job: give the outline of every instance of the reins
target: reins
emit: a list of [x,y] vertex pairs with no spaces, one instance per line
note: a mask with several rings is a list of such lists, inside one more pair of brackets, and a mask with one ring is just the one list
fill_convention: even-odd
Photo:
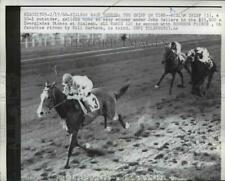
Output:
[[49,108],[49,110],[50,110],[59,106],[63,104],[68,100],[66,99],[61,102]]
[[[68,100],[66,99],[61,102],[57,104],[52,106],[52,107],[49,108],[49,111],[52,109],[57,107],[63,104]],[[53,89],[53,97],[54,101],[53,99],[54,103],[56,101],[55,94],[55,89]]]

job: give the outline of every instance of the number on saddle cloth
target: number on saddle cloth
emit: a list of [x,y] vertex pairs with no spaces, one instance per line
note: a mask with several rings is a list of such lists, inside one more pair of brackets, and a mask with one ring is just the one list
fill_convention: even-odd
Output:
[[101,107],[100,106],[99,102],[97,98],[94,94],[90,94],[90,95],[86,97],[87,104],[89,108],[91,111],[92,112],[97,110]]

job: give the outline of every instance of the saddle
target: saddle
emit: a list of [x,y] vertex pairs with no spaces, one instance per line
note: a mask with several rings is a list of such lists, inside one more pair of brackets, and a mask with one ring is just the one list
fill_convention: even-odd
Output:
[[99,109],[100,108],[100,104],[98,98],[92,93],[91,93],[84,99],[86,100],[81,101],[86,109],[86,112],[93,112]]

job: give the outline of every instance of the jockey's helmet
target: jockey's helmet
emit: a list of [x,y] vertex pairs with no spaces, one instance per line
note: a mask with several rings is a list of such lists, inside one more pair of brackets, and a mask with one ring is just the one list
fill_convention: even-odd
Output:
[[175,42],[171,42],[171,49],[176,49],[176,43]]
[[65,73],[63,76],[62,82],[64,85],[70,83],[72,80],[72,75],[68,73]]

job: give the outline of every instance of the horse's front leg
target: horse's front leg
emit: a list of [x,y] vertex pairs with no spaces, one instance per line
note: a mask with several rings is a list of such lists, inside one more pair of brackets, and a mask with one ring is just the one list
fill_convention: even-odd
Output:
[[160,87],[161,80],[162,81],[167,73],[165,72],[164,72],[157,84],[153,87],[158,88]]
[[178,71],[179,76],[180,74],[181,80],[181,84],[177,85],[179,86],[177,87],[184,88],[184,84],[183,75],[181,71]]
[[128,129],[130,125],[129,124],[128,122],[124,122],[122,117],[123,116],[119,114],[118,116],[118,120],[123,128],[126,129]]
[[70,168],[69,163],[70,158],[72,154],[73,149],[76,145],[77,147],[77,137],[78,131],[77,131],[73,133],[72,132],[70,139],[70,144],[68,152],[68,155],[65,167],[63,168],[68,169]]
[[172,94],[172,89],[175,78],[175,75],[177,74],[173,73],[172,74],[172,78],[170,86],[169,94]]
[[104,115],[104,129],[109,132],[113,129],[107,125],[107,115]]

